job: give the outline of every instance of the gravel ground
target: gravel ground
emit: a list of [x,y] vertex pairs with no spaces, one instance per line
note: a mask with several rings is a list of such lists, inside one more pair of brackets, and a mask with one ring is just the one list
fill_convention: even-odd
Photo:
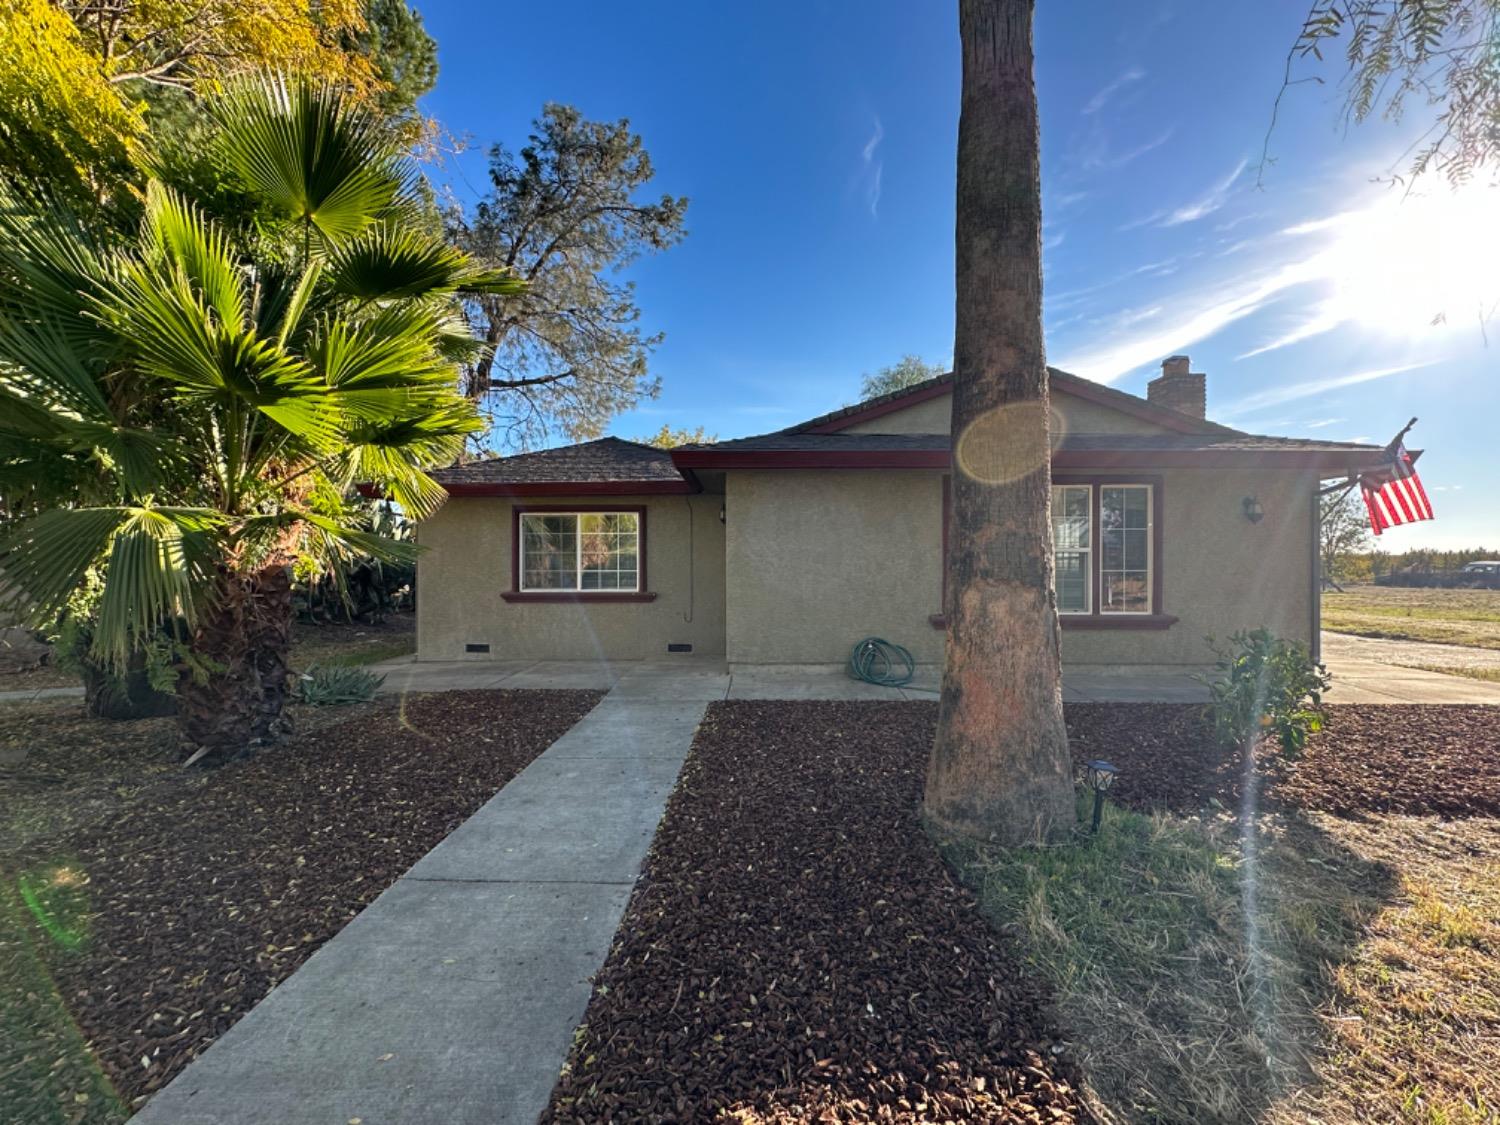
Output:
[[[34,891],[31,911],[41,923],[36,937],[60,997],[127,1106],[162,1086],[348,922],[354,915],[594,706],[601,693],[581,691],[447,692],[370,705],[346,719],[216,772],[157,773],[146,789],[109,816],[60,835],[29,838],[22,852],[0,856],[7,877]],[[45,780],[55,764],[41,751],[20,766]],[[39,721],[28,734],[43,738],[47,723]],[[23,1082],[29,1069],[23,1065],[11,1078]]]

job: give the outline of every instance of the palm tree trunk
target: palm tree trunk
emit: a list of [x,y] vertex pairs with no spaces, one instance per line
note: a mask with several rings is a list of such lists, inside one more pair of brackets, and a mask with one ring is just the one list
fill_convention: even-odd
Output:
[[192,644],[193,652],[211,666],[205,676],[196,677],[186,669],[178,683],[179,725],[191,746],[210,749],[210,762],[227,762],[246,752],[252,745],[277,739],[290,725],[283,712],[288,698],[292,611],[291,572],[286,565],[269,565],[247,573],[226,565],[220,568],[213,600],[201,619]]
[[952,424],[954,460],[946,613],[949,631],[937,737],[927,775],[924,812],[938,831],[1017,844],[1071,824],[1076,815],[1061,697],[1060,641],[1052,579],[1048,393],[1041,320],[1041,226],[1038,123],[1032,51],[1033,0],[959,0],[963,69],[957,179],[955,371]]

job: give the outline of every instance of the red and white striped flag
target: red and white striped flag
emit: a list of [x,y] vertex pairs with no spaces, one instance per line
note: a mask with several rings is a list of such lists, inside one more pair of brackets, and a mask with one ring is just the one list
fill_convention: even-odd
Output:
[[1383,474],[1379,484],[1361,478],[1361,489],[1373,531],[1378,537],[1386,528],[1435,518],[1432,509],[1409,455],[1402,444],[1397,443],[1388,476]]

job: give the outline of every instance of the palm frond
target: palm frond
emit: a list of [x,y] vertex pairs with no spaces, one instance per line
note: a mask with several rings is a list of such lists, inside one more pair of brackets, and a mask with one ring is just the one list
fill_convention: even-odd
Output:
[[90,568],[104,561],[107,575],[94,638],[95,654],[102,660],[122,667],[136,643],[170,617],[194,617],[193,590],[207,587],[205,576],[214,533],[223,527],[223,516],[205,509],[121,506],[52,509],[16,522],[0,540],[7,584],[7,608],[22,620],[38,626],[58,617]]
[[382,221],[334,249],[329,256],[329,279],[335,291],[346,296],[368,300],[385,300],[459,291],[515,294],[524,290],[524,282],[507,271],[480,269],[462,252],[418,230]]
[[177,267],[221,325],[233,333],[244,331],[247,311],[244,273],[234,259],[224,232],[197,209],[168,187],[153,180],[147,187],[145,217],[141,239],[143,252],[150,258],[159,257]]
[[203,510],[132,508],[113,534],[105,581],[92,643],[95,658],[122,668],[142,637],[150,636],[165,622],[181,616],[191,625],[196,618],[195,593],[210,589],[211,555],[206,533],[222,525],[218,515]]
[[236,82],[217,103],[220,149],[226,162],[252,190],[287,219],[310,225],[332,244],[355,236],[408,192],[412,175],[400,164],[398,146],[376,114],[335,87],[268,75]]
[[5,608],[30,625],[41,625],[57,616],[90,567],[105,556],[115,532],[129,515],[129,508],[97,508],[52,509],[14,523],[0,539],[0,557],[3,561],[8,601]]

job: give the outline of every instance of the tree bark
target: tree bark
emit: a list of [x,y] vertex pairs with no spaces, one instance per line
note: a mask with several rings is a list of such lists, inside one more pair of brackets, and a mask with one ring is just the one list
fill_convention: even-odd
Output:
[[963,69],[957,171],[956,308],[952,431],[954,458],[946,612],[948,631],[938,730],[926,781],[925,814],[939,832],[1012,844],[1047,836],[1074,823],[1076,811],[1061,696],[1060,638],[1055,604],[1050,516],[1050,424],[1041,313],[1041,225],[1038,122],[1032,51],[1033,0],[959,0]]
[[277,740],[290,726],[283,712],[289,695],[289,656],[291,640],[292,594],[290,567],[276,563],[247,573],[226,565],[220,568],[213,600],[201,618],[191,650],[214,665],[204,677],[185,668],[178,683],[178,716],[181,729],[190,746],[209,749],[208,763],[221,764],[243,755],[252,745]]

